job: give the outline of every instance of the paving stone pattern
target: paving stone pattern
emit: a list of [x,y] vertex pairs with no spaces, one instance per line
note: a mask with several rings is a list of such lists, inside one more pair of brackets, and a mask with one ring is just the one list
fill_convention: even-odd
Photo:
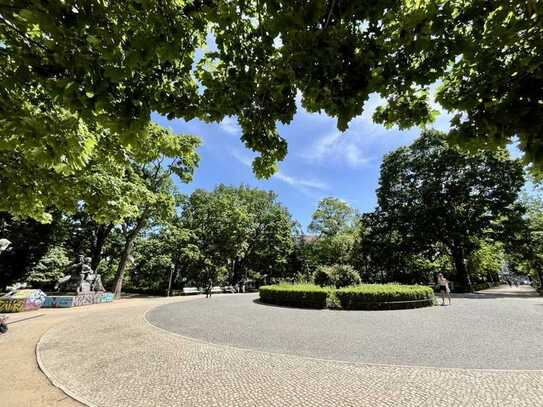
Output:
[[[43,370],[55,384],[71,395],[92,406],[373,406],[543,406],[543,371],[503,371],[384,366],[316,359],[252,350],[246,350],[189,339],[154,327],[143,318],[150,305],[127,309],[96,312],[83,318],[71,319],[49,330],[41,339],[37,347],[38,359]],[[199,323],[196,314],[193,323]]]
[[543,297],[532,298],[475,296],[453,299],[453,305],[394,311],[339,311],[304,309],[272,306],[255,303],[258,294],[241,296],[218,296],[210,301],[204,299],[182,304],[169,304],[153,309],[148,315],[149,322],[185,336],[209,342],[244,348],[345,361],[402,365],[496,369],[543,369],[543,329]]

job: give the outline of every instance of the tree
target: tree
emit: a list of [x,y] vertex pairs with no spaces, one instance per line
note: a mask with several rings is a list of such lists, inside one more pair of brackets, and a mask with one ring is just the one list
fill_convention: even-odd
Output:
[[331,197],[328,197],[321,200],[312,217],[312,221],[309,226],[309,231],[317,234],[321,236],[332,236],[349,230],[354,226],[356,213],[354,209],[349,206],[346,202],[340,199]]
[[313,272],[317,265],[346,265],[351,263],[352,259],[352,252],[355,242],[356,235],[355,231],[358,225],[358,217],[356,211],[352,208],[344,201],[340,199],[332,197],[328,197],[321,200],[312,217],[312,221],[308,227],[309,231],[316,234],[316,238],[307,243],[305,251],[306,255],[310,260],[311,267]]
[[499,281],[499,274],[503,266],[506,262],[506,256],[502,242],[486,239],[478,243],[478,248],[469,259],[469,264],[470,274],[477,278],[478,280],[495,282]]
[[376,214],[384,228],[395,234],[402,247],[416,253],[435,250],[438,243],[451,255],[459,282],[469,288],[470,282],[465,262],[479,246],[477,240],[484,237],[500,219],[516,215],[516,200],[524,181],[522,169],[520,162],[510,159],[506,151],[469,153],[462,152],[446,143],[444,133],[427,131],[414,143],[408,147],[401,148],[386,156],[382,164]]
[[377,111],[374,117],[378,122],[397,123],[404,127],[413,125],[423,117],[430,120],[433,113],[429,104],[430,96],[429,85],[438,84],[435,100],[446,110],[454,112],[450,139],[472,149],[505,147],[515,136],[520,140],[519,147],[525,152],[525,160],[540,168],[543,163],[541,145],[543,101],[543,67],[539,58],[542,48],[541,5],[539,1],[527,0],[518,1],[502,0],[488,2],[484,0],[454,1],[427,0],[419,2],[401,2],[391,8],[383,20],[383,38],[390,39],[385,44],[389,49],[379,74],[387,101],[387,106]]
[[183,228],[192,231],[194,238],[194,244],[198,247],[200,255],[196,267],[208,274],[202,276],[202,281],[216,277],[217,272],[222,269],[228,270],[230,283],[235,284],[251,275],[257,276],[282,277],[288,269],[288,262],[294,247],[293,231],[294,224],[287,210],[277,202],[277,197],[274,193],[244,186],[237,188],[220,185],[213,191],[196,190],[182,207],[180,222]]
[[543,200],[541,196],[541,182],[535,182],[535,193],[531,195],[525,194],[521,199],[521,203],[526,210],[523,217],[517,224],[521,225],[517,229],[513,239],[508,242],[508,254],[507,259],[509,264],[513,267],[513,271],[524,274],[529,274],[535,281],[539,281],[540,290],[543,284]]
[[8,239],[11,243],[7,250],[0,254],[0,290],[10,284],[17,282],[22,282],[28,275],[37,263],[52,247],[61,246],[70,236],[70,228],[61,212],[56,211],[52,213],[52,221],[48,224],[43,224],[32,219],[17,219],[10,215],[5,213],[0,213],[0,237]]
[[[386,106],[376,111],[375,120],[404,127],[429,123],[435,116],[429,86],[438,83],[437,101],[445,108],[458,113],[453,122],[453,137],[480,147],[502,146],[517,135],[529,161],[541,165],[542,86],[540,5],[537,0],[510,1],[452,0],[353,2],[321,1],[305,2],[211,1],[135,1],[97,3],[29,1],[9,1],[0,6],[0,65],[2,136],[13,146],[13,135],[21,135],[16,146],[28,157],[38,139],[40,161],[63,161],[68,167],[93,153],[93,144],[106,144],[117,134],[124,134],[120,144],[127,147],[148,124],[153,111],[172,117],[218,121],[229,115],[237,115],[243,131],[242,141],[261,155],[253,162],[256,174],[269,177],[287,153],[287,143],[276,130],[276,122],[289,123],[296,111],[296,95],[300,92],[303,107],[311,112],[323,111],[338,119],[338,128],[345,131],[351,118],[361,114],[370,94],[377,93],[387,100]],[[99,137],[94,137],[94,126],[108,130]],[[70,143],[62,143],[58,134],[69,135]],[[30,172],[33,166],[20,165],[19,170]]]
[[64,276],[66,267],[70,264],[70,260],[67,255],[66,250],[60,246],[52,246],[47,252],[32,269],[30,274],[27,278],[27,281],[34,287],[43,289],[47,288],[51,289],[59,278]]

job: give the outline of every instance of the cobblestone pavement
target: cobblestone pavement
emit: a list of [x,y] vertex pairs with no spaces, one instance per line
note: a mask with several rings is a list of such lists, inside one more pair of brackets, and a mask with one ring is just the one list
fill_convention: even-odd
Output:
[[[73,318],[85,319],[89,315],[96,313],[106,313],[115,310],[124,310],[131,307],[154,306],[174,301],[179,302],[179,298],[133,298],[118,300],[112,303],[65,309],[44,309],[8,315],[9,330],[7,334],[0,335],[0,407],[13,407],[26,406],[39,407],[75,407],[83,405],[71,398],[52,384],[40,370],[36,362],[36,344],[41,336],[52,327]],[[193,296],[182,299],[195,299]]]
[[483,295],[466,295],[461,298],[454,298],[451,306],[380,312],[315,310],[272,306],[256,303],[259,294],[229,297],[225,296],[183,304],[170,304],[153,309],[147,316],[152,324],[185,336],[223,345],[304,356],[353,362],[442,367],[501,369],[543,369],[543,329],[543,297],[513,297],[514,293],[522,295],[531,291],[506,288],[487,292]]
[[[216,345],[180,336],[154,327],[145,320],[144,315],[154,305],[146,304],[127,309],[98,312],[77,319],[73,318],[49,330],[40,340],[37,351],[40,364],[53,383],[85,403],[96,406],[351,406],[543,406],[543,371],[511,371],[408,367],[377,365],[317,359]],[[201,324],[197,314],[190,324]],[[219,296],[209,301],[223,300]],[[190,302],[179,307],[195,304]]]

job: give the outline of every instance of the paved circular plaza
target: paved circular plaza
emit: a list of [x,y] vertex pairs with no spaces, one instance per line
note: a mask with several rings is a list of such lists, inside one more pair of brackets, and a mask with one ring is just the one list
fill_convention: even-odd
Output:
[[257,302],[258,294],[238,296],[219,296],[187,303],[165,305],[152,310],[146,317],[152,324],[178,334],[208,342],[242,348],[319,358],[356,362],[423,366],[498,369],[543,369],[543,353],[541,324],[535,321],[543,322],[543,306],[540,301],[529,301],[517,298],[499,299],[476,296],[455,300],[452,306],[381,312],[316,310],[269,306]]
[[455,299],[452,306],[410,310],[374,312],[354,311],[348,312],[308,310],[267,306],[256,302],[254,295],[221,295],[211,299],[199,298],[161,305],[156,302],[126,309],[99,312],[72,319],[54,327],[42,337],[37,347],[38,362],[53,383],[85,404],[99,406],[457,406],[524,406],[543,405],[543,370],[543,357],[540,347],[540,326],[543,314],[543,299],[494,296]]

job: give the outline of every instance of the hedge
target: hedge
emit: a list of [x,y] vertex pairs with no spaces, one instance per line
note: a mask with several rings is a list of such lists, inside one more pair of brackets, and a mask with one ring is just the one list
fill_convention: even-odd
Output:
[[386,284],[365,284],[361,285],[343,288],[336,291],[336,295],[343,309],[358,310],[415,308],[432,305],[434,301],[434,294],[432,288],[424,286],[410,285]]
[[322,287],[310,284],[282,284],[259,287],[261,302],[267,303],[307,308],[323,308],[327,306],[335,308],[339,307],[348,310],[378,310],[391,309],[414,308],[432,305],[435,297],[432,288],[424,286],[389,284],[365,284],[338,289]]
[[280,284],[276,285],[261,286],[259,289],[261,302],[272,304],[308,308],[326,308],[326,300],[330,290],[316,285],[308,284],[298,284],[294,285],[290,284]]

